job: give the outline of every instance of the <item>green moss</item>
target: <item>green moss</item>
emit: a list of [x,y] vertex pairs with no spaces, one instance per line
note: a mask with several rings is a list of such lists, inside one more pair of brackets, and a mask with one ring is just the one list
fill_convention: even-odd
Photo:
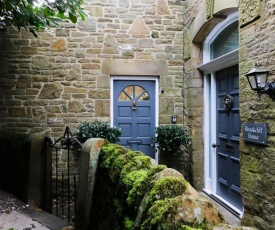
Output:
[[153,166],[151,158],[138,151],[132,151],[115,144],[107,144],[103,146],[100,156],[99,179],[98,195],[102,194],[101,200],[98,204],[97,210],[101,210],[102,205],[106,204],[108,211],[104,214],[113,216],[109,219],[115,222],[114,229],[118,226],[125,230],[144,229],[182,230],[193,230],[203,228],[203,223],[198,224],[195,220],[194,225],[182,222],[182,220],[174,220],[177,213],[177,206],[180,201],[177,197],[185,192],[188,184],[183,178],[168,176],[158,179],[155,175],[168,167],[161,165]]
[[115,198],[113,199],[115,200],[113,200],[116,213],[119,215],[117,216],[123,217],[124,208],[121,203],[119,199]]
[[126,199],[126,203],[128,211],[132,213],[132,218],[136,218],[138,211],[139,208],[145,195],[149,193],[153,185],[151,182],[153,177],[155,176],[155,174],[161,171],[167,167],[164,165],[156,165],[152,166],[148,165],[149,169],[148,171],[143,169],[144,170],[137,171],[133,171],[129,173],[131,178],[136,178],[132,184],[132,188],[129,190],[128,195]]
[[142,169],[147,170],[149,170],[151,166],[151,158],[147,156],[142,155],[138,155],[141,153],[139,152],[130,152],[125,156],[128,157],[128,162],[127,162],[122,169],[120,176],[122,178],[126,177],[130,172]]
[[161,200],[166,198],[170,198],[183,194],[187,187],[187,183],[183,178],[171,177],[165,177],[158,180],[156,181],[149,195],[150,197],[149,201],[153,202],[156,200]]
[[124,229],[127,230],[133,230],[134,228],[134,221],[132,221],[129,217],[125,217],[124,222]]
[[145,221],[143,222],[141,226],[141,230],[150,229],[154,229],[169,230],[173,229],[178,230],[192,230],[199,229],[210,230],[206,223],[204,221],[200,223],[195,220],[193,220],[195,221],[190,223],[188,222],[184,222],[184,220],[179,218],[176,218],[178,210],[178,205],[180,202],[181,196],[177,196],[179,197],[170,198],[162,200],[155,201],[151,208],[148,211],[147,217]]
[[177,229],[180,230],[198,230],[198,228],[194,228],[187,226],[183,224],[184,225],[182,225]]
[[149,170],[148,173],[148,177],[151,178],[157,173],[161,172],[162,171],[168,167],[165,165],[154,165],[156,166],[152,166]]
[[177,205],[175,204],[174,200],[170,199],[166,199],[164,200],[160,200],[155,202],[153,206],[149,209],[148,214],[148,215],[152,217],[144,223],[150,221],[150,225],[155,225],[161,221],[162,220],[163,220],[165,214],[170,213],[175,213],[177,209]]
[[[176,197],[182,194],[183,194],[187,187],[187,183],[183,178],[171,177],[165,177],[156,181],[154,180],[149,183],[151,183],[149,193],[146,198],[145,200],[144,209],[143,222],[141,226],[145,229],[154,229],[152,228],[148,228],[146,227],[150,226],[159,219],[163,217],[161,216],[168,210],[172,211],[171,210],[172,205],[166,205],[171,201],[168,199]],[[155,207],[159,207],[153,211],[149,211],[153,205],[159,201],[162,202],[160,206],[156,205]],[[164,225],[162,229],[168,229]],[[152,218],[151,212],[155,214]],[[154,219],[152,224],[151,219]]]
[[139,181],[145,180],[143,179],[147,177],[147,171],[142,169],[143,170],[137,170],[129,172],[123,179],[122,177],[122,180],[123,184],[127,187],[125,188],[130,188],[130,189],[136,186],[141,182]]
[[126,154],[128,150],[126,149],[122,146],[114,144],[107,144],[102,147],[100,155],[102,160],[102,167],[108,168],[112,167],[113,164],[115,160],[118,156]]
[[138,156],[142,153],[128,150],[122,154],[117,156],[116,159],[112,160],[113,163],[112,164],[109,168],[109,174],[111,181],[115,184],[119,183],[119,179],[120,181],[128,171],[127,168],[126,170],[125,168],[123,173],[123,168],[128,164],[132,164],[131,161],[133,161],[134,157]]
[[140,171],[134,171],[128,174],[125,179],[124,182],[129,189],[128,198],[127,196],[126,202],[128,206],[132,206],[131,205],[136,202],[134,201],[141,200],[137,198],[140,197],[144,195],[146,190],[148,189],[142,186],[141,187],[142,182],[147,178],[147,171],[143,170],[138,170]]

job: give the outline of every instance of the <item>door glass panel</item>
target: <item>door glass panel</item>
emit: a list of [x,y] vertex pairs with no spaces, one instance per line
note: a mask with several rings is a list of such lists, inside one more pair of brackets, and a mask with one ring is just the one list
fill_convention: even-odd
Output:
[[138,99],[139,100],[145,101],[149,101],[150,99],[150,98],[149,94],[145,91],[145,93],[144,91]]
[[145,91],[144,88],[143,88],[139,86],[135,86],[135,98],[136,98],[142,93]]
[[119,101],[126,101],[130,100],[129,96],[123,91],[119,94]]
[[130,86],[126,87],[123,91],[128,95],[130,95],[128,96],[132,99],[134,96],[134,86]]
[[135,86],[131,85],[126,87],[120,92],[119,97],[119,101],[127,101],[135,99],[142,101],[146,101],[150,100],[150,97],[148,93],[144,88],[139,86]]

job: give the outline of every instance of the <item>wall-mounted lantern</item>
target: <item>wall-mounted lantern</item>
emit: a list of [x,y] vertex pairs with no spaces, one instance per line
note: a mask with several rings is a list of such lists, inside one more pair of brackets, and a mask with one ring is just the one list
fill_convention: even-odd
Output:
[[247,74],[246,72],[246,76],[250,85],[251,89],[257,92],[258,94],[259,99],[261,95],[262,94],[266,94],[270,96],[274,101],[275,99],[275,82],[267,82],[268,78],[269,70],[260,68],[257,63],[256,63],[253,69],[251,69]]

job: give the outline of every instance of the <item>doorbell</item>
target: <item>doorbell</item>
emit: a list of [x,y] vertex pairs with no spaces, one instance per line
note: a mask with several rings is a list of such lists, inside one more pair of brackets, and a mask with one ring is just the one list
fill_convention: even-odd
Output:
[[176,123],[177,121],[176,115],[174,115],[171,117],[172,123]]

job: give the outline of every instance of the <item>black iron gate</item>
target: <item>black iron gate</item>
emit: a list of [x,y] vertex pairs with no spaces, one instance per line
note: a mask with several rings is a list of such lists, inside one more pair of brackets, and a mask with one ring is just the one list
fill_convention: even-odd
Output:
[[[46,148],[45,161],[46,181],[45,179],[46,187],[46,194],[44,209],[50,213],[65,220],[66,220],[70,223],[74,223],[75,209],[76,195],[78,172],[75,168],[72,170],[71,164],[75,164],[74,160],[76,161],[77,157],[75,156],[80,154],[82,146],[82,143],[74,136],[72,134],[68,126],[66,128],[63,136],[53,143],[48,139],[45,140]],[[72,159],[73,155],[75,159]]]

